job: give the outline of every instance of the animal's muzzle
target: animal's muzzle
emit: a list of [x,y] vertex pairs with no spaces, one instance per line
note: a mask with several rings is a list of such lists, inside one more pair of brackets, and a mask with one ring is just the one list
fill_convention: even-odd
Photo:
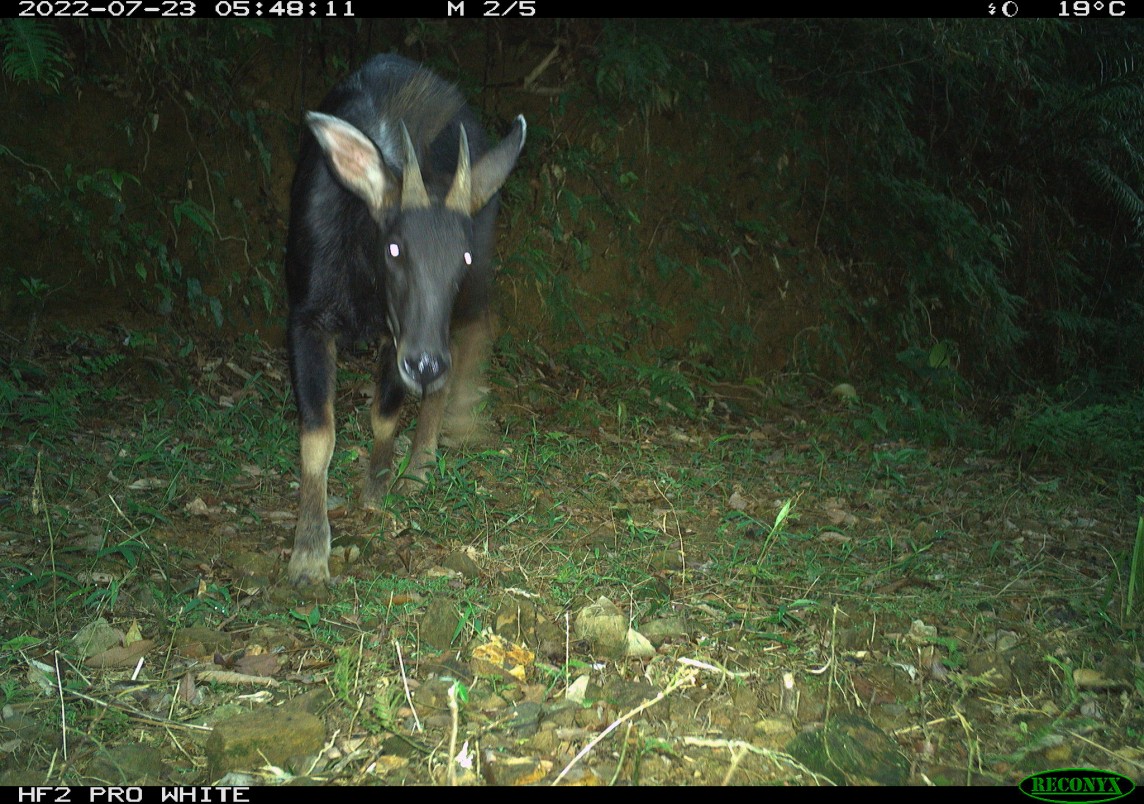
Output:
[[443,385],[444,379],[450,367],[450,362],[448,356],[424,352],[404,357],[400,362],[400,371],[405,382],[408,387],[424,395],[436,391]]

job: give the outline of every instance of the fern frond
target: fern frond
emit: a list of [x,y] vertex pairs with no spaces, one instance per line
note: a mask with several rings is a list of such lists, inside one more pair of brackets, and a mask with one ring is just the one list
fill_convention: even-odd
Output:
[[1119,210],[1133,220],[1138,230],[1144,230],[1144,199],[1106,163],[1092,159],[1085,161],[1088,172],[1093,181],[1113,198]]
[[0,24],[0,44],[2,48],[2,62],[5,75],[14,80],[23,83],[42,82],[59,92],[59,82],[63,75],[62,65],[66,64],[64,41],[54,26],[48,22],[36,19],[9,19]]

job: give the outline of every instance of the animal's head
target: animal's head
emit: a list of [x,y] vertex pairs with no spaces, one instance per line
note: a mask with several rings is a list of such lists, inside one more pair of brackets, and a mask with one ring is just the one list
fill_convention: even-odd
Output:
[[443,387],[450,367],[449,324],[456,293],[477,259],[489,257],[474,254],[473,216],[498,192],[514,166],[525,141],[526,125],[523,116],[518,116],[509,135],[472,164],[465,126],[459,126],[459,152],[453,182],[444,197],[435,198],[426,190],[416,150],[402,122],[402,165],[388,165],[375,143],[354,125],[332,115],[310,112],[306,119],[325,155],[326,161],[337,180],[365,203],[383,236],[377,269],[383,273],[387,304],[386,317],[396,345],[399,371],[405,387],[416,393],[431,393]]

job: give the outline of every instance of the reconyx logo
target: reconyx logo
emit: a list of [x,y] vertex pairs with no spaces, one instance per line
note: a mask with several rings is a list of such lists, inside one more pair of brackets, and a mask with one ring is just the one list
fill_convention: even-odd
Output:
[[1030,797],[1040,801],[1067,804],[1082,802],[1086,804],[1095,804],[1112,801],[1128,795],[1135,789],[1135,783],[1129,778],[1112,772],[1086,768],[1074,768],[1045,771],[1026,777],[1019,785],[1019,789]]

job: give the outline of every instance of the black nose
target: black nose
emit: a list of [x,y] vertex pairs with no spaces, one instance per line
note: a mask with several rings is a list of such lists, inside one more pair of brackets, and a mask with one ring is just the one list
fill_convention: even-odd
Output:
[[443,356],[426,353],[408,357],[403,360],[403,371],[406,377],[424,389],[442,376],[448,369],[448,362]]

